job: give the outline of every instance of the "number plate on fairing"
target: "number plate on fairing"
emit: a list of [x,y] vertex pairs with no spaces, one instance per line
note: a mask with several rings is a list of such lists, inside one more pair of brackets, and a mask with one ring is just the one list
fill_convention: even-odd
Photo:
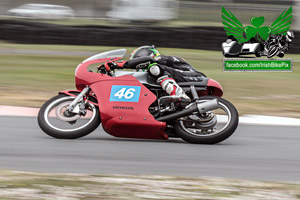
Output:
[[139,102],[139,99],[141,88],[140,86],[131,86],[117,85],[113,85],[111,89],[110,97],[110,101],[127,102]]

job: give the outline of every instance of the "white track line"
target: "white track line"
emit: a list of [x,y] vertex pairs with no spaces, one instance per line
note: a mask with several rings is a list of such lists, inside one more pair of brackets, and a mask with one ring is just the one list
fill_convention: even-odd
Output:
[[239,118],[239,122],[245,124],[249,124],[266,125],[270,125],[287,126],[300,126],[300,119],[298,118],[293,118],[283,117],[273,116],[255,115],[244,115]]

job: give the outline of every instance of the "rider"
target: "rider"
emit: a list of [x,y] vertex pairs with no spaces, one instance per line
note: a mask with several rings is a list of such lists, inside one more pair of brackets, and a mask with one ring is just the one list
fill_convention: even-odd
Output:
[[175,56],[160,55],[158,51],[154,45],[148,46],[142,46],[133,51],[129,60],[122,62],[109,62],[105,63],[106,68],[117,69],[125,68],[136,69],[140,69],[144,70],[147,69],[149,74],[155,79],[157,83],[161,85],[162,89],[168,94],[170,95],[169,99],[178,100],[182,99],[191,100],[185,93],[182,88],[178,85],[176,81],[180,82],[184,82],[201,81],[203,76],[205,76],[203,73],[199,72],[189,64],[183,59]]

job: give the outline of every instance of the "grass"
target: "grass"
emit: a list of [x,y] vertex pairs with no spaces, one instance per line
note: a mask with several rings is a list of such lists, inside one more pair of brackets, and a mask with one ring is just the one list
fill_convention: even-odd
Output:
[[[58,91],[68,89],[74,89],[74,71],[77,65],[88,56],[84,55],[64,55],[63,52],[89,53],[91,54],[119,48],[117,47],[77,46],[65,45],[32,45],[18,44],[0,43],[0,105],[13,105],[39,107],[49,98],[56,95]],[[279,116],[300,117],[300,91],[299,87],[300,83],[300,55],[287,54],[286,57],[293,59],[293,72],[222,72],[222,61],[223,57],[221,51],[212,51],[181,49],[159,48],[160,52],[167,55],[176,55],[182,57],[203,73],[221,83],[224,90],[224,97],[233,103],[237,108],[240,114],[262,114]],[[13,52],[20,49],[25,50],[37,50],[45,53],[42,54],[24,53],[15,53]],[[127,48],[129,54],[134,48]]]
[[221,178],[195,178],[149,175],[101,175],[79,174],[51,174],[31,173],[11,171],[0,171],[0,199],[10,199],[8,200],[21,199],[27,200],[42,199],[46,200],[55,199],[70,199],[74,200],[85,199],[130,199],[134,200],[141,199],[188,199],[217,200],[255,199],[266,200],[268,199],[277,200],[285,199],[294,200],[298,199],[300,195],[300,184],[292,183],[285,183],[254,181],[236,180]]

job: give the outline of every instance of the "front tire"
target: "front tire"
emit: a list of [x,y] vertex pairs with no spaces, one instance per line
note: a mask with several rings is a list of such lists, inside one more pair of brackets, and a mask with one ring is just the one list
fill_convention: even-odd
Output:
[[[186,124],[189,128],[185,126],[184,122],[179,120],[175,123],[174,127],[175,131],[178,135],[180,137],[187,142],[197,144],[215,144],[223,141],[232,135],[236,129],[238,125],[239,119],[238,113],[235,107],[228,101],[222,98],[217,97],[213,96],[206,96],[200,98],[200,101],[208,101],[217,98],[220,106],[228,115],[228,122],[224,122],[226,123],[224,127],[220,128],[220,130],[214,132],[212,131],[205,134],[199,133],[197,131],[197,125],[195,125],[195,128],[189,129],[194,125],[189,122]],[[216,127],[220,125],[216,124],[212,126]],[[201,129],[200,132],[202,131]]]
[[[87,110],[89,110],[88,115],[85,117],[77,115],[72,116],[68,120],[68,118],[64,116],[60,117],[57,116],[59,112],[56,109],[62,110],[70,104],[74,99],[74,97],[61,94],[54,97],[46,102],[41,108],[38,115],[38,123],[41,129],[47,134],[55,138],[62,139],[74,139],[82,137],[92,132],[99,126],[100,122],[100,115],[98,107],[90,103],[87,103]],[[79,127],[73,127],[78,125],[79,122]]]

